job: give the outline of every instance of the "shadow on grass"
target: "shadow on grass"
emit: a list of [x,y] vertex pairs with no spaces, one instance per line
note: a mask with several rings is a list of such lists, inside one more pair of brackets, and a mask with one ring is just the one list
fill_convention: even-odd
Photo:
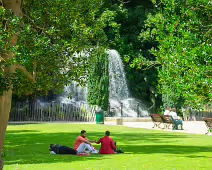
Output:
[[40,124],[42,123],[36,122],[29,122],[31,123],[25,122],[9,122],[8,125],[21,125],[19,126],[23,125],[36,124]]
[[10,134],[14,134],[23,133],[28,133],[28,132],[32,133],[37,132],[38,133],[41,131],[33,130],[10,130],[6,133]]
[[[70,133],[66,132],[56,133],[42,133],[38,131],[34,130],[8,130],[5,145],[6,150],[5,163],[6,165],[19,164],[33,164],[48,163],[65,162],[69,163],[75,161],[97,160],[108,159],[113,159],[113,157],[103,155],[95,154],[88,157],[84,157],[71,155],[49,155],[49,144],[53,143],[57,143],[71,147],[72,147],[75,140],[79,133]],[[181,140],[187,138],[192,138],[192,135],[179,134],[173,133],[164,133],[147,130],[142,132],[136,131],[130,130],[132,131],[122,132],[118,133],[116,129],[112,134],[113,139],[118,142],[118,147],[123,149],[125,152],[129,152],[133,154],[154,154],[159,153],[170,154],[174,154],[177,156],[194,157],[205,157],[201,156],[189,155],[190,154],[196,154],[202,152],[212,152],[211,146],[194,146],[176,145],[172,144],[177,140],[175,139]],[[98,140],[99,138],[103,136],[104,132],[95,132],[95,129],[87,134],[89,138]],[[100,145],[95,145],[96,148],[99,149]]]
[[189,155],[190,154],[195,154],[201,152],[212,152],[212,148],[208,146],[209,147],[203,146],[193,146],[175,145],[168,144],[166,145],[162,145],[158,144],[160,145],[142,145],[134,147],[125,145],[120,145],[120,146],[123,150],[130,151],[131,154],[154,154],[158,153],[169,154],[173,154],[176,156],[189,157],[193,158],[200,157],[205,157],[207,156]]

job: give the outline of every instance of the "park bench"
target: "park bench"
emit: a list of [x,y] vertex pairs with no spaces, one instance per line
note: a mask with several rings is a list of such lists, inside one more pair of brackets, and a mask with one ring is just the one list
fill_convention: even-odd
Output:
[[150,116],[154,124],[154,127],[153,128],[157,127],[160,128],[160,124],[164,122],[162,120],[160,114],[150,114]]
[[174,123],[171,117],[172,116],[166,115],[161,115],[162,122],[164,123],[164,127],[163,129],[165,129],[165,128],[168,129],[169,129],[171,125],[173,130],[174,128]]
[[178,130],[178,126],[181,125],[181,129],[183,129],[182,125],[173,119],[173,117],[169,115],[161,115],[161,118],[164,124],[164,128],[168,128],[167,129],[171,126],[172,126],[172,129],[177,130]]
[[206,135],[211,132],[212,132],[212,118],[204,118],[203,121],[204,119],[207,129],[208,129],[206,133],[204,134]]

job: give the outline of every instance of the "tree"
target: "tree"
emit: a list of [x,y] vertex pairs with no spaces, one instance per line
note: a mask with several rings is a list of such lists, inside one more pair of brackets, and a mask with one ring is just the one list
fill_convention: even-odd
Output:
[[[77,1],[61,0],[54,1],[50,0],[43,1],[41,0],[36,1],[32,0],[5,0],[1,2],[0,11],[0,34],[4,36],[0,37],[0,97],[0,153],[2,153],[5,136],[11,107],[12,93],[20,94],[31,94],[35,92],[45,93],[52,89],[56,89],[59,91],[67,84],[74,80],[81,84],[85,82],[87,78],[87,69],[90,61],[86,55],[79,55],[83,51],[87,53],[90,49],[95,48],[97,44],[105,41],[104,31],[104,25],[98,17],[102,10],[104,10],[105,5],[104,1],[96,0],[81,0]],[[1,157],[0,170],[3,166],[3,161]]]
[[[152,102],[151,111],[155,111],[156,108],[160,100],[158,99],[156,87],[157,85],[157,69],[146,64],[150,60],[155,60],[155,56],[150,53],[149,51],[152,47],[156,47],[158,43],[156,42],[141,42],[139,39],[140,30],[144,28],[144,22],[146,19],[148,12],[151,11],[150,6],[142,6],[143,3],[141,1],[137,6],[137,2],[132,1],[132,3],[120,4],[119,6],[117,2],[109,6],[107,10],[102,14],[102,18],[106,26],[104,30],[107,37],[107,43],[104,47],[117,50],[121,55],[123,62],[125,66],[125,71],[127,76],[129,88],[132,96],[143,101],[148,101],[148,103]],[[92,84],[93,92],[91,92],[89,87],[89,101],[91,98],[92,103],[99,102],[98,96],[100,95],[98,90],[100,81],[99,80],[101,69],[100,72],[96,71],[93,73],[98,74],[97,79],[93,78],[91,82]],[[105,19],[105,15],[110,16]],[[94,85],[96,81],[98,84]]]
[[162,98],[165,105],[180,106],[190,106],[198,109],[206,103],[210,103],[212,99],[211,92],[211,53],[212,55],[211,46],[212,42],[211,41],[211,10],[210,6],[211,4],[209,0],[199,0],[195,1],[189,0],[163,0],[156,1],[154,0],[155,11],[148,15],[148,18],[145,23],[145,29],[141,31],[140,38],[142,42],[156,42],[159,44],[157,48],[152,48],[151,52],[156,58],[155,64],[156,62],[158,65],[158,76],[159,80],[158,89],[162,95]]
[[110,3],[112,4],[107,4],[107,8],[102,12],[99,18],[99,21],[104,27],[102,35],[104,36],[105,41],[99,42],[98,40],[98,45],[96,49],[93,51],[92,58],[92,64],[89,70],[88,91],[88,97],[87,97],[89,104],[93,105],[97,105],[101,107],[102,109],[106,111],[108,107],[109,99],[109,86],[108,59],[108,54],[106,54],[106,49],[111,48],[115,43],[116,39],[119,39],[119,34],[120,24],[116,23],[117,11],[122,12],[122,8],[115,3],[116,4]]
[[141,5],[132,6],[126,7],[127,14],[124,19],[120,21],[122,24],[120,33],[121,35],[121,41],[118,45],[120,53],[123,57],[125,63],[125,67],[126,73],[128,80],[129,88],[131,92],[134,97],[148,101],[148,103],[152,102],[152,108],[154,109],[156,102],[157,93],[156,89],[157,83],[157,70],[153,67],[146,64],[148,60],[155,60],[155,56],[150,53],[149,50],[150,49],[157,46],[157,43],[153,42],[141,42],[139,39],[140,30],[144,28],[144,23],[147,17],[147,14],[151,11],[150,7],[145,7]]
[[123,5],[121,5],[115,8],[115,4],[113,10],[115,13],[114,22],[120,27],[116,31],[111,27],[107,28],[106,32],[110,41],[114,42],[110,44],[110,48],[115,49],[119,52],[122,58],[125,68],[126,76],[128,81],[128,86],[132,96],[137,99],[148,102],[144,103],[154,112],[159,102],[159,96],[156,89],[157,83],[157,69],[152,65],[148,65],[148,60],[155,60],[155,56],[150,53],[149,50],[150,49],[157,46],[157,42],[151,41],[153,42],[141,42],[139,39],[141,29],[144,29],[144,23],[147,17],[147,15],[151,10],[151,4],[145,3],[142,1],[131,1]]
[[108,63],[108,56],[105,52],[103,47],[102,51],[101,49],[96,49],[95,53],[91,54],[94,55],[92,65],[90,69],[89,70],[88,91],[88,95],[87,99],[90,105],[97,105],[101,107],[102,109],[106,111],[108,107],[109,97],[109,82]]
[[[14,33],[14,34],[5,36],[5,40],[7,37],[7,41],[3,42],[4,46],[5,47],[1,49],[1,82],[3,89],[2,96],[0,96],[0,153],[2,158],[2,156],[3,144],[5,136],[7,124],[8,123],[10,108],[11,108],[12,90],[12,85],[10,82],[9,74],[13,74],[17,68],[18,68],[22,69],[25,74],[26,75],[31,79],[34,81],[34,77],[33,76],[29,74],[29,72],[18,65],[15,64],[11,65],[5,63],[9,60],[11,61],[14,56],[15,56],[14,52],[9,49],[13,48],[16,44],[18,39],[18,35]],[[5,8],[12,9],[13,12],[17,17],[21,17],[20,1],[5,1],[4,4]],[[3,161],[1,157],[0,160],[0,169],[3,169]],[[4,9],[1,5],[1,16],[4,16]],[[3,26],[3,19],[2,17],[1,22],[1,26]],[[2,29],[1,32],[3,32]]]

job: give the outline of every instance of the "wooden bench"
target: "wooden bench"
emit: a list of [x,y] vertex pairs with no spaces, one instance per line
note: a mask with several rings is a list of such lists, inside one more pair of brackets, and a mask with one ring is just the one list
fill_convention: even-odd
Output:
[[172,129],[174,129],[175,124],[174,123],[171,117],[172,116],[166,115],[161,115],[161,118],[164,124],[164,128],[162,129],[166,128],[169,129],[169,128],[172,124]]
[[206,135],[211,132],[212,132],[212,118],[205,118],[203,119],[205,122],[206,126],[208,130],[205,134]]
[[153,128],[157,127],[160,128],[160,124],[164,122],[162,120],[160,114],[150,114],[150,116],[154,124]]
[[178,121],[173,119],[172,116],[168,115],[161,115],[161,118],[164,124],[164,128],[168,128],[167,129],[171,126],[172,126],[172,129],[177,130],[178,130],[178,126],[180,125],[181,126],[181,130],[183,130],[182,121],[178,120]]

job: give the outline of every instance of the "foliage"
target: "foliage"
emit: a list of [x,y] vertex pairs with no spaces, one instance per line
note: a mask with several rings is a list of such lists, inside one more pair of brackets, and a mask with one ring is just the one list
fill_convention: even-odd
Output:
[[104,51],[104,49],[102,50],[97,48],[93,54],[91,55],[94,55],[92,65],[89,71],[88,88],[88,95],[87,99],[90,105],[97,105],[101,107],[103,110],[107,110],[108,106],[109,96],[109,86],[108,61],[108,57]]
[[150,11],[142,6],[135,6],[128,8],[128,14],[123,24],[121,31],[122,37],[122,41],[124,44],[120,46],[120,52],[123,56],[125,63],[126,72],[128,79],[130,89],[133,95],[139,98],[148,100],[152,100],[152,97],[156,97],[157,93],[155,88],[157,84],[157,72],[154,67],[148,68],[146,63],[146,59],[150,59],[154,60],[156,58],[147,51],[152,47],[155,46],[155,43],[141,43],[138,38],[140,31],[144,26],[144,21],[146,20],[146,16],[148,13]]
[[[157,84],[157,71],[154,67],[150,68],[146,65],[147,59],[155,59],[154,55],[147,51],[158,44],[154,42],[141,43],[138,38],[140,31],[144,26],[144,22],[149,11],[142,6],[139,5],[135,6],[126,6],[122,4],[118,5],[117,3],[113,3],[115,4],[108,5],[106,10],[102,13],[101,18],[105,25],[104,31],[107,38],[107,43],[105,43],[105,48],[116,49],[121,55],[124,62],[126,74],[127,76],[129,87],[133,97],[140,99],[144,99],[152,102],[152,107],[155,108],[158,102],[158,96],[156,88]],[[102,69],[93,69],[96,71],[94,73],[98,75],[96,78],[90,76],[90,82],[88,99],[90,103],[96,104],[100,102],[99,95],[100,91],[97,90],[102,86],[107,86],[107,83],[100,85],[101,81],[99,81]],[[103,93],[107,94],[108,90]],[[145,60],[143,60],[143,56],[145,56]],[[107,104],[106,99],[104,104]],[[90,74],[93,74],[92,70]],[[106,61],[101,61],[104,63]]]
[[104,25],[104,31],[103,29],[105,40],[107,41],[100,43],[98,42],[97,46],[93,51],[91,55],[91,64],[89,69],[88,88],[88,95],[87,99],[89,103],[89,104],[96,105],[100,106],[103,110],[107,110],[108,106],[109,98],[109,83],[108,62],[108,57],[105,51],[108,48],[110,48],[115,45],[115,43],[120,37],[119,31],[120,27],[120,24],[116,22],[116,18],[118,15],[118,13],[123,13],[122,6],[118,6],[117,4],[107,4],[108,8],[103,11],[99,17],[99,21]]
[[162,95],[162,97],[164,104],[179,106],[188,105],[194,108],[199,108],[206,103],[210,103],[212,99],[211,92],[211,60],[212,52],[211,43],[211,14],[210,1],[206,0],[199,0],[195,1],[189,0],[161,0],[159,1],[153,1],[155,8],[154,12],[148,15],[148,18],[145,22],[145,31],[141,32],[140,38],[142,42],[156,42],[160,45],[156,48],[152,48],[151,52],[156,58],[156,62],[161,65],[158,68],[158,74],[159,82],[158,89]]
[[[46,93],[50,90],[55,89],[55,93],[61,92],[64,86],[73,80],[79,82],[82,86],[87,80],[88,67],[95,63],[92,58],[88,60],[87,55],[99,59],[95,55],[95,50],[90,50],[100,47],[102,51],[98,53],[104,55],[104,48],[116,49],[121,53],[126,62],[126,69],[131,89],[131,90],[136,97],[148,98],[153,93],[149,90],[149,86],[154,86],[155,74],[148,74],[155,71],[149,71],[140,72],[133,68],[132,61],[137,60],[135,56],[141,55],[139,47],[142,43],[138,41],[137,37],[145,19],[146,11],[142,6],[132,7],[124,6],[117,1],[87,1],[81,0],[76,2],[64,1],[32,1],[28,0],[23,2],[23,18],[20,19],[11,15],[4,18],[3,20],[7,20],[10,24],[12,20],[16,25],[11,26],[10,32],[7,28],[8,35],[13,35],[13,33],[20,32],[18,44],[13,48],[16,55],[13,59],[14,62],[23,65],[32,74],[34,70],[33,65],[36,65],[36,84],[33,84],[21,71],[17,70],[16,73],[9,76],[4,76],[1,80],[5,87],[11,87],[7,84],[12,82],[14,86],[14,92],[18,95],[27,94],[33,97]],[[103,98],[104,104],[101,103],[100,94],[96,99],[93,94],[91,103],[95,104],[99,103],[102,107],[106,108],[108,97]],[[107,90],[107,81],[98,81],[104,84],[102,88]],[[96,93],[103,93],[107,96],[108,90],[101,92],[94,91]],[[95,88],[99,88],[101,85],[97,83]],[[2,23],[1,30],[6,26]],[[132,58],[127,61],[128,56]],[[2,42],[7,42],[5,38]],[[17,29],[12,32],[15,27]],[[88,75],[93,80],[95,79]],[[89,101],[92,98],[88,97]],[[102,70],[100,70],[100,76]]]
[[[73,80],[78,82],[81,84],[85,83],[87,78],[87,70],[89,63],[89,61],[85,55],[80,55],[83,50],[87,52],[98,43],[105,42],[105,37],[103,34],[104,25],[98,17],[99,15],[99,11],[105,6],[104,2],[99,0],[91,1],[84,0],[76,1],[61,0],[53,1],[37,1],[29,0],[27,1],[23,1],[23,17],[19,18],[13,15],[12,13],[1,6],[0,9],[0,30],[1,36],[0,40],[1,56],[0,66],[1,70],[0,72],[1,92],[12,87],[11,83],[14,87],[15,93],[21,95],[21,94],[44,93],[51,89],[55,89],[60,92],[65,85],[68,84]],[[13,64],[18,64],[24,67],[31,74],[36,73],[36,84],[26,78],[22,71],[18,70],[13,74],[13,73],[4,74],[4,68]],[[8,47],[8,41],[13,35],[18,33],[19,35],[18,43],[12,47]],[[5,53],[7,53],[11,51],[15,53],[14,57],[10,60],[6,60]]]
[[[102,13],[101,18],[106,25],[104,31],[107,38],[107,43],[105,43],[105,48],[116,49],[121,55],[125,65],[125,69],[128,79],[129,86],[133,96],[139,98],[146,99],[148,100],[153,93],[154,95],[156,91],[151,91],[154,89],[155,85],[154,85],[157,74],[154,69],[142,72],[137,70],[133,64],[134,60],[139,59],[135,57],[149,52],[146,49],[141,52],[142,44],[138,39],[139,31],[143,26],[147,10],[141,6],[132,7],[124,6],[123,4],[117,5],[119,4],[115,3],[107,6],[109,7]],[[101,87],[107,89],[108,87],[108,83],[100,81],[100,77],[104,74],[102,72],[106,66],[102,65],[103,69],[95,68],[100,66],[93,61],[94,65],[92,65],[93,71],[89,72],[93,75],[89,77],[89,92],[88,99],[90,103],[95,104],[100,103],[101,99],[100,91]],[[108,101],[108,96],[104,100],[105,106],[107,105]],[[108,95],[108,89],[103,93]],[[102,63],[106,63],[106,61],[103,61],[101,57]],[[107,60],[109,59],[106,57],[104,58]],[[104,110],[107,108],[104,106]],[[148,58],[150,56],[145,56]],[[104,53],[104,50],[101,51]],[[141,66],[139,67],[146,68]]]
[[144,21],[146,20],[147,14],[152,10],[148,8],[150,7],[139,5],[127,5],[120,6],[119,10],[115,9],[117,14],[115,21],[120,24],[119,33],[119,38],[114,40],[114,44],[109,47],[116,49],[120,54],[124,63],[125,67],[126,74],[128,82],[128,86],[132,96],[136,98],[145,100],[152,104],[153,111],[160,101],[160,97],[157,92],[156,85],[157,87],[157,70],[153,67],[154,65],[149,66],[149,60],[155,60],[155,56],[150,53],[149,50],[150,49],[157,46],[157,42],[141,42],[139,39],[140,30],[144,28]]

